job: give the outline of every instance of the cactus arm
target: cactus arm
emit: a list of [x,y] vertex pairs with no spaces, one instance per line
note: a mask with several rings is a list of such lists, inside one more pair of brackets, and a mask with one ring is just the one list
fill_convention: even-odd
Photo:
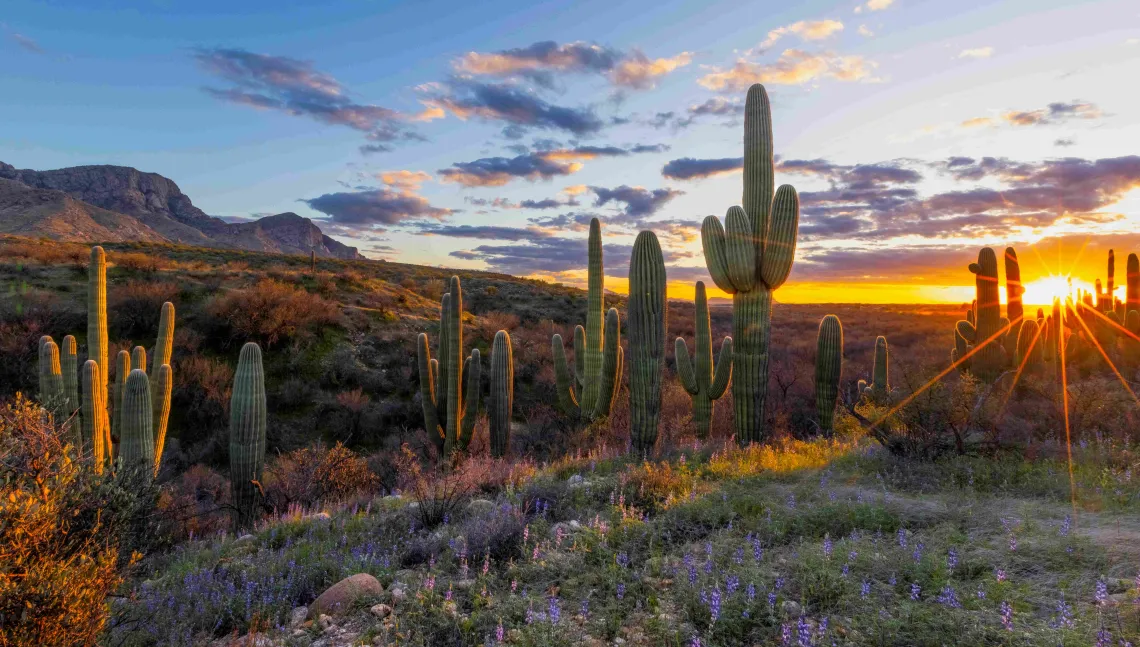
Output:
[[552,338],[552,353],[556,377],[556,386],[558,393],[558,399],[560,407],[568,416],[578,412],[578,403],[574,389],[573,378],[570,374],[563,341],[561,334],[555,334]]
[[73,418],[70,424],[71,436],[78,450],[82,451],[81,416],[79,394],[79,369],[76,340],[73,335],[64,336],[61,349],[61,368],[63,376],[65,405],[64,414]]
[[145,374],[147,369],[146,350],[142,345],[133,347],[131,355],[131,362],[132,370],[141,370]]
[[1020,321],[1024,315],[1022,296],[1025,290],[1021,282],[1019,262],[1014,247],[1006,247],[1004,260],[1006,279],[1007,307],[1007,318],[1014,322]]
[[[437,353],[437,369],[435,387],[437,410],[436,418],[441,429],[445,430],[447,422],[446,406],[449,375],[453,365],[448,354],[449,349],[447,338],[449,328],[447,324],[450,318],[451,295],[448,291],[441,297],[439,334]],[[442,449],[442,440],[440,445]]]
[[172,382],[172,370],[169,364],[162,364],[157,369],[153,383],[152,404],[153,427],[154,435],[154,475],[157,476],[160,468],[171,408]]
[[588,305],[583,347],[578,345],[579,341],[576,328],[575,335],[576,366],[580,389],[579,393],[582,412],[588,414],[594,411],[602,389],[601,378],[604,345],[603,332],[605,316],[603,286],[604,282],[603,261],[603,253],[600,229],[600,221],[596,218],[592,218],[589,226],[588,249]]
[[121,424],[122,400],[125,393],[127,379],[131,370],[131,356],[129,352],[125,350],[120,350],[116,357],[116,372],[114,386],[112,393],[113,427],[110,431],[117,435],[121,435]]
[[795,189],[790,185],[782,185],[776,192],[772,207],[770,227],[764,247],[764,253],[759,268],[761,281],[772,291],[781,287],[791,273],[797,244],[799,213],[799,199]]
[[99,376],[102,381],[102,401],[107,402],[107,382],[110,376],[108,331],[107,322],[106,265],[106,256],[102,246],[91,247],[88,270],[87,337],[88,358],[95,360],[99,365]]
[[462,315],[463,305],[461,284],[458,276],[452,276],[450,283],[450,309],[448,318],[444,324],[447,328],[448,357],[451,364],[448,377],[446,409],[446,433],[444,443],[444,459],[449,459],[455,450],[460,439],[463,411],[462,393],[463,377],[463,365],[461,361],[463,345],[462,324]]
[[756,264],[756,246],[749,218],[741,207],[735,206],[729,209],[725,219],[727,267],[729,281],[734,286],[736,291],[750,291],[753,287],[757,271]]
[[55,342],[49,340],[41,347],[40,356],[40,368],[44,389],[39,396],[42,406],[52,414],[57,425],[60,421],[61,413],[65,405],[65,391],[59,349]]
[[253,525],[260,503],[262,490],[260,484],[262,478],[266,440],[266,421],[267,413],[262,354],[257,344],[251,342],[243,345],[235,373],[230,410],[230,440],[229,445],[230,473],[235,530],[249,528]]
[[823,435],[830,436],[834,430],[834,417],[842,371],[843,333],[840,320],[835,315],[827,315],[821,321],[817,336],[817,351],[815,373],[815,388],[818,422]]
[[703,221],[701,234],[702,246],[707,268],[716,286],[723,291],[730,294],[736,293],[736,289],[729,277],[728,256],[725,230],[718,219],[714,216],[708,216]]
[[150,474],[154,471],[154,454],[153,409],[150,399],[150,386],[148,377],[143,369],[136,368],[132,370],[127,380],[123,402],[123,406],[120,456],[124,465],[131,468],[140,467]]
[[611,411],[616,390],[615,386],[620,380],[620,369],[618,356],[620,348],[620,317],[616,308],[610,308],[606,314],[604,333],[605,339],[602,356],[602,364],[600,375],[599,396],[592,413],[592,419],[598,419],[608,416]]
[[645,453],[650,452],[656,443],[661,405],[661,385],[664,360],[665,326],[667,315],[666,276],[662,252],[656,236],[652,231],[641,231],[635,241],[629,271],[630,295],[628,309],[629,340],[632,357],[631,388],[631,441],[636,452]]
[[708,395],[711,400],[716,400],[722,397],[731,382],[733,370],[733,339],[726,336],[722,342],[712,382],[710,383]]
[[431,440],[441,448],[443,436],[443,431],[440,426],[436,396],[437,391],[435,381],[438,370],[438,360],[431,358],[428,337],[426,333],[420,333],[417,337],[417,359],[419,375],[421,403],[424,418],[425,430]]
[[959,320],[956,325],[955,332],[968,342],[973,343],[976,339],[976,328],[971,322],[964,320]]
[[93,360],[87,360],[83,366],[82,385],[83,390],[82,415],[83,434],[85,441],[85,445],[89,446],[93,470],[97,474],[102,474],[110,453],[109,448],[105,446],[106,427],[108,426],[106,407],[102,391],[99,387],[101,378],[99,364]]
[[691,395],[696,396],[699,392],[696,379],[686,342],[682,337],[677,337],[675,341],[675,358],[677,369],[677,376],[683,388]]
[[151,373],[155,374],[159,367],[165,364],[171,364],[175,319],[175,312],[174,305],[170,302],[165,302],[161,308],[158,332],[154,353]]
[[514,377],[512,344],[508,333],[503,329],[496,333],[492,346],[490,372],[490,389],[487,409],[489,414],[490,448],[492,456],[498,458],[504,457],[509,449],[510,426],[513,402],[513,385]]
[[462,420],[459,431],[458,446],[461,451],[466,451],[471,441],[478,414],[481,390],[481,352],[476,348],[471,351],[471,355],[464,362],[464,374],[466,381],[466,389],[463,401]]
[[774,176],[774,153],[770,104],[766,91],[762,85],[754,84],[748,90],[745,103],[744,150],[743,170],[744,174],[744,186],[742,205],[752,222],[757,254],[762,257],[766,250],[766,239],[769,229],[769,213],[773,198]]

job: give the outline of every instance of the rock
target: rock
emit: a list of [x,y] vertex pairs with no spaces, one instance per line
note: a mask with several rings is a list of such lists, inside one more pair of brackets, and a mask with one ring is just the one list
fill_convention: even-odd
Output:
[[370,607],[370,612],[375,616],[382,619],[390,615],[392,611],[391,607],[385,604],[378,604]]
[[781,608],[784,614],[789,617],[797,617],[801,615],[801,608],[799,604],[789,600],[782,603]]
[[304,516],[300,519],[313,521],[318,520],[328,520],[331,518],[328,512],[320,512]]
[[252,543],[256,540],[255,536],[251,534],[246,534],[237,538],[234,543],[236,545],[242,545]]
[[317,619],[317,623],[320,628],[325,631],[328,631],[333,625],[331,617],[325,614],[320,614]]
[[457,590],[469,590],[475,585],[475,581],[472,579],[462,579],[464,580],[453,581],[453,587]]
[[480,517],[489,514],[495,510],[495,504],[487,499],[477,498],[470,501],[467,506],[466,511],[467,515],[471,517]]
[[308,632],[305,629],[297,628],[292,631],[291,637],[295,638],[299,638],[303,636],[306,636]]
[[293,628],[298,628],[305,622],[308,617],[308,608],[304,606],[300,606],[293,609],[290,615],[290,621],[289,626]]
[[389,592],[391,601],[393,605],[400,604],[407,600],[407,594],[403,586],[393,585]]
[[550,534],[552,537],[556,537],[560,529],[563,537],[566,537],[578,533],[583,529],[581,525],[576,519],[569,522],[560,522],[555,524],[551,529]]
[[571,487],[578,486],[585,480],[580,474],[574,474],[566,481]]
[[380,596],[384,593],[383,587],[374,576],[364,573],[358,573],[342,580],[323,592],[309,607],[309,616],[319,618],[322,614],[346,611],[356,602],[363,599]]

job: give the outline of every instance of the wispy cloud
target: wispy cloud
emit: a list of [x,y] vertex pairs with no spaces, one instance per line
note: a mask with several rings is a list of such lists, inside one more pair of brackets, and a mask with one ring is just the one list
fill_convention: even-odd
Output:
[[894,0],[868,0],[868,2],[859,5],[854,9],[854,13],[859,14],[865,11],[873,12],[885,10],[894,4]]
[[494,157],[482,158],[469,162],[459,162],[438,172],[442,180],[469,187],[492,186],[502,186],[516,179],[539,180],[549,180],[557,176],[566,176],[578,172],[583,166],[582,162],[604,157],[619,157],[640,153],[661,152],[669,147],[662,145],[636,145],[629,148],[610,146],[579,146],[571,148],[553,148],[534,151],[513,157]]
[[844,56],[828,53],[815,54],[796,49],[787,49],[782,52],[778,60],[771,64],[763,64],[740,58],[731,69],[714,71],[701,78],[698,82],[710,90],[726,92],[742,92],[755,83],[793,85],[803,84],[825,78],[841,81],[877,81],[872,72],[878,64],[860,55],[848,55]]
[[802,20],[788,25],[779,27],[768,32],[766,39],[758,47],[759,53],[768,50],[782,38],[789,35],[794,35],[808,41],[821,40],[845,29],[843,23],[837,20],[825,19],[826,20],[806,21]]
[[472,76],[519,77],[527,79],[542,87],[553,87],[555,73],[593,73],[605,76],[616,86],[634,89],[651,89],[659,78],[691,62],[692,54],[685,51],[670,57],[650,58],[638,49],[626,51],[582,41],[560,44],[554,41],[540,41],[524,47],[488,53],[470,52],[455,61],[452,66],[460,74]]
[[743,158],[698,159],[686,157],[669,161],[662,169],[662,175],[667,178],[681,180],[689,180],[705,178],[723,174],[737,172],[742,169]]
[[622,185],[612,189],[595,186],[589,187],[596,197],[594,207],[600,207],[610,203],[620,203],[624,205],[622,209],[623,214],[632,220],[638,220],[657,213],[667,203],[685,192],[680,190],[664,188],[651,190],[638,186]]
[[865,24],[861,24],[858,28],[858,33],[862,36],[870,38],[875,35],[873,31]]
[[1054,125],[1066,122],[1085,120],[1090,121],[1102,118],[1105,113],[1095,104],[1079,100],[1049,103],[1045,108],[1033,110],[1007,110],[997,117],[977,117],[965,120],[959,125],[965,128],[975,128],[988,126],[1007,125],[1017,127]]
[[347,229],[368,229],[377,225],[397,225],[411,220],[430,219],[442,219],[453,214],[454,210],[431,205],[429,201],[418,193],[421,184],[431,178],[429,174],[419,171],[400,170],[378,173],[377,178],[384,182],[385,186],[373,189],[358,187],[353,191],[329,193],[302,201],[315,210],[327,215],[332,223]]
[[421,136],[409,128],[407,122],[425,118],[424,115],[409,115],[379,105],[360,103],[350,98],[348,90],[332,76],[315,69],[311,62],[286,57],[254,53],[238,49],[197,49],[193,55],[198,64],[209,73],[232,83],[234,88],[204,88],[207,93],[221,100],[264,110],[274,110],[297,116],[305,116],[323,123],[343,126],[363,132],[370,143],[361,147],[363,152],[388,151],[394,142],[402,140],[422,140]]
[[455,79],[445,84],[431,84],[420,88],[428,94],[424,102],[428,108],[449,112],[463,120],[476,117],[486,121],[503,121],[515,129],[506,132],[513,138],[518,138],[523,130],[530,128],[561,131],[580,136],[595,134],[607,124],[591,107],[566,107],[552,104],[522,87],[503,83],[485,83],[464,79]]
[[992,46],[983,46],[983,47],[964,49],[957,56],[958,59],[982,59],[991,57],[995,51]]

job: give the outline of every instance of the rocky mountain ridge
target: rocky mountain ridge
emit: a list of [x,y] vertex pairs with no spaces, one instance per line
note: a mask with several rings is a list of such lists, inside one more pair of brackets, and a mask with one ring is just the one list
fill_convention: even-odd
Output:
[[104,165],[83,166],[43,171],[21,169],[0,161],[0,233],[42,236],[59,240],[92,242],[165,241],[202,246],[246,249],[263,252],[305,254],[315,252],[317,256],[350,259],[362,258],[356,248],[345,245],[324,234],[310,219],[288,212],[247,222],[230,222],[208,215],[195,206],[173,181],[159,174],[143,172],[131,167]]

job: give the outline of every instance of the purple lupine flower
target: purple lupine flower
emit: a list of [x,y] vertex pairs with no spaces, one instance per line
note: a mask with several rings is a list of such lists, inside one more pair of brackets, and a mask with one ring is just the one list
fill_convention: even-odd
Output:
[[743,564],[744,556],[744,547],[738,547],[734,553],[733,560],[735,564],[739,565]]
[[446,602],[447,601],[452,601],[453,595],[453,591],[451,585],[449,585],[449,587],[445,595]]
[[503,625],[501,619],[500,619],[498,624],[496,628],[496,632],[495,636],[496,638],[496,642],[499,644],[503,643],[505,634]]
[[1095,591],[1094,595],[1096,603],[1101,606],[1107,605],[1108,592],[1106,583],[1102,580],[1098,579],[1095,586]]
[[588,618],[589,614],[589,602],[588,598],[584,598],[580,605],[580,615],[584,618]]
[[948,549],[947,561],[948,569],[953,570],[958,564],[958,554],[956,550],[952,547]]
[[812,635],[810,626],[804,617],[801,615],[797,623],[797,635],[799,647],[811,647],[812,643]]
[[1009,549],[1012,553],[1012,551],[1016,551],[1018,543],[1015,535],[1010,534],[1009,539]]
[[750,603],[754,601],[756,594],[756,588],[754,583],[749,583],[749,584],[746,590],[747,596]]
[[999,611],[1001,616],[1001,621],[1004,628],[1008,631],[1012,631],[1013,629],[1012,619],[1013,611],[1012,606],[1006,601],[1002,601],[999,607]]
[[1096,638],[1095,647],[1111,647],[1112,641],[1112,635],[1106,628],[1102,627],[1096,632]]
[[796,499],[794,493],[790,493],[787,498],[786,505],[788,509],[792,510],[796,510]]
[[693,635],[689,644],[689,647],[701,647],[701,640],[697,634],[693,634]]
[[861,584],[860,597],[864,599],[868,596],[870,592],[871,586],[870,581],[864,580]]
[[849,574],[850,570],[850,563],[848,562],[849,563],[844,563],[841,570],[841,575],[846,578]]
[[893,587],[897,585],[897,578],[896,574],[892,572],[892,573],[888,581],[889,585]]
[[618,582],[616,589],[616,598],[619,600],[623,600],[626,588],[624,582]]
[[623,568],[628,568],[629,564],[629,558],[626,552],[622,552],[617,554],[616,561],[619,566]]
[[897,535],[898,539],[898,543],[901,548],[905,548],[907,545],[906,532],[904,528],[899,528]]
[[727,595],[732,595],[739,586],[739,578],[734,574],[730,574],[726,579],[726,591]]
[[1066,515],[1059,529],[1058,530],[1058,534],[1063,537],[1067,537],[1071,529],[1071,515],[1066,514]]
[[777,596],[775,592],[769,592],[767,598],[768,603],[770,608],[774,609]]
[[1054,629],[1071,628],[1075,628],[1075,622],[1073,621],[1072,606],[1067,604],[1062,596],[1056,605],[1057,614],[1049,625]]
[[559,622],[561,615],[561,607],[560,602],[557,596],[550,596],[548,603],[548,614],[551,624],[556,624]]
[[956,592],[951,586],[945,586],[937,598],[937,602],[952,608],[960,608],[961,604],[958,599]]
[[792,636],[792,630],[790,624],[784,623],[781,628],[781,644],[787,646],[791,646]]
[[986,593],[983,589],[979,588],[977,589],[976,595],[978,599],[986,599]]
[[1007,576],[1005,570],[998,567],[995,571],[995,577],[998,582],[1006,582]]
[[830,560],[833,550],[833,543],[831,539],[829,534],[825,534],[823,546],[823,550],[825,558]]
[[758,563],[760,562],[763,556],[763,549],[759,540],[760,539],[752,539],[754,561]]
[[913,602],[919,600],[921,589],[920,585],[917,583],[912,583],[910,590],[910,598]]
[[917,542],[913,550],[912,554],[913,560],[917,563],[921,562],[922,558],[922,554],[924,547],[924,542]]
[[719,617],[721,609],[721,594],[719,588],[714,587],[714,588],[710,597],[709,606],[711,623],[715,623]]
[[783,588],[785,582],[785,578],[781,577],[777,577],[775,581],[774,587],[777,591]]

